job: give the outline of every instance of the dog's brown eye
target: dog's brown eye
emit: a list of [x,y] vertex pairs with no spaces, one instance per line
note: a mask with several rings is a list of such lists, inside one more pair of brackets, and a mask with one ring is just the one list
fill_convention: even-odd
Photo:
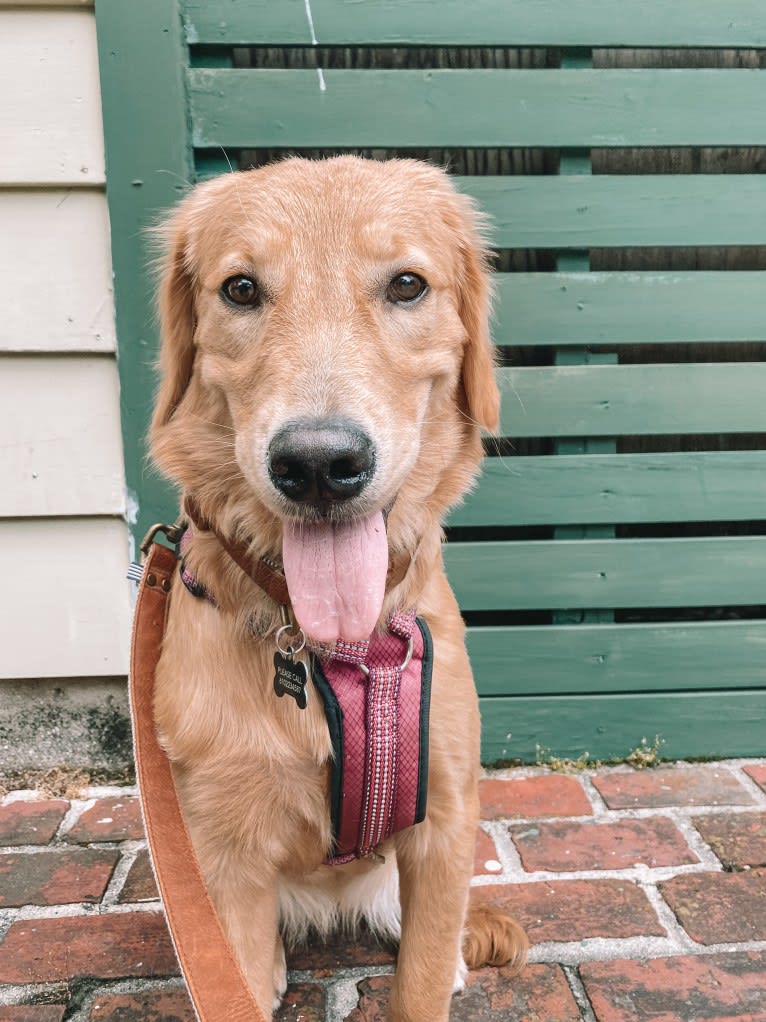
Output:
[[242,275],[238,275],[225,280],[221,290],[225,298],[236,305],[250,307],[257,306],[260,302],[260,294],[256,282],[250,278]]
[[429,287],[427,283],[420,275],[413,273],[402,273],[393,278],[387,288],[386,296],[389,301],[396,303],[412,303],[423,295]]

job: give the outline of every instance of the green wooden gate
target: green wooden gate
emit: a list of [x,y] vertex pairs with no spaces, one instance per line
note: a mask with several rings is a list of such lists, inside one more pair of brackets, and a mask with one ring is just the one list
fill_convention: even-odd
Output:
[[[502,350],[503,440],[489,444],[481,487],[451,519],[447,567],[470,627],[469,643],[482,702],[485,760],[535,759],[538,746],[560,755],[622,756],[643,739],[661,735],[669,757],[757,754],[766,746],[766,248],[766,207],[766,177],[742,170],[741,147],[766,147],[766,12],[763,0],[585,0],[128,0],[97,0],[127,472],[136,535],[175,504],[146,466],[143,440],[152,392],[156,335],[143,230],[195,180],[287,152],[384,151],[448,158],[459,169],[458,186],[476,197],[492,217],[499,268],[495,340]],[[692,155],[657,171],[667,146]],[[636,270],[627,251],[645,253]],[[725,48],[732,60],[710,60]]]

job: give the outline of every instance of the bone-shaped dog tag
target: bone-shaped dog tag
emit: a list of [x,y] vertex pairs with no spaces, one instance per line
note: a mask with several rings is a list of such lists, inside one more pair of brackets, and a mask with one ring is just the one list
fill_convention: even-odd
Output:
[[274,655],[274,664],[275,672],[273,686],[276,693],[280,698],[285,694],[294,698],[297,704],[301,709],[305,709],[307,705],[307,693],[308,671],[305,663],[294,659],[292,655],[277,650]]

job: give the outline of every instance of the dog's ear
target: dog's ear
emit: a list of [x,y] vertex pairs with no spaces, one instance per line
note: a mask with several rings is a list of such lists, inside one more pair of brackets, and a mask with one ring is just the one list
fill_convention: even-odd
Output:
[[495,378],[495,351],[490,337],[489,322],[491,308],[492,288],[486,250],[481,231],[482,224],[480,216],[468,201],[464,200],[464,228],[458,242],[460,265],[458,279],[458,309],[466,334],[462,372],[463,385],[467,402],[467,410],[472,419],[489,432],[494,432],[499,426],[500,397]]
[[194,305],[194,278],[189,249],[189,218],[188,200],[154,233],[163,251],[160,261],[160,278],[157,299],[161,336],[161,347],[158,361],[160,380],[151,426],[152,436],[168,423],[183,397],[191,377],[194,359],[195,310]]

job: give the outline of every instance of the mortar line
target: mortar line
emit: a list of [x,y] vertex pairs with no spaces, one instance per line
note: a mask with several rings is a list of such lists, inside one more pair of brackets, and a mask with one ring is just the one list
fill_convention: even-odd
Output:
[[52,839],[51,844],[63,842],[64,838],[73,828],[78,820],[92,803],[90,799],[71,799],[69,802],[69,807],[62,819]]
[[139,847],[120,850],[120,854],[101,899],[101,907],[110,907],[118,904],[118,898],[124,887],[129,873],[141,851]]
[[606,817],[610,812],[605,800],[593,782],[592,777],[585,772],[580,779],[584,791],[593,809],[593,817],[600,818]]
[[677,918],[672,909],[664,899],[655,883],[649,882],[640,885],[661,924],[665,929],[669,939],[677,943],[680,948],[688,952],[696,945],[689,936]]
[[694,825],[691,816],[677,814],[671,818],[674,824],[684,838],[688,846],[698,857],[701,863],[706,864],[711,872],[720,872],[724,870],[724,865]]
[[574,999],[580,1011],[581,1017],[581,1022],[598,1022],[593,1009],[592,1005],[576,967],[570,966],[562,965],[562,969]]

